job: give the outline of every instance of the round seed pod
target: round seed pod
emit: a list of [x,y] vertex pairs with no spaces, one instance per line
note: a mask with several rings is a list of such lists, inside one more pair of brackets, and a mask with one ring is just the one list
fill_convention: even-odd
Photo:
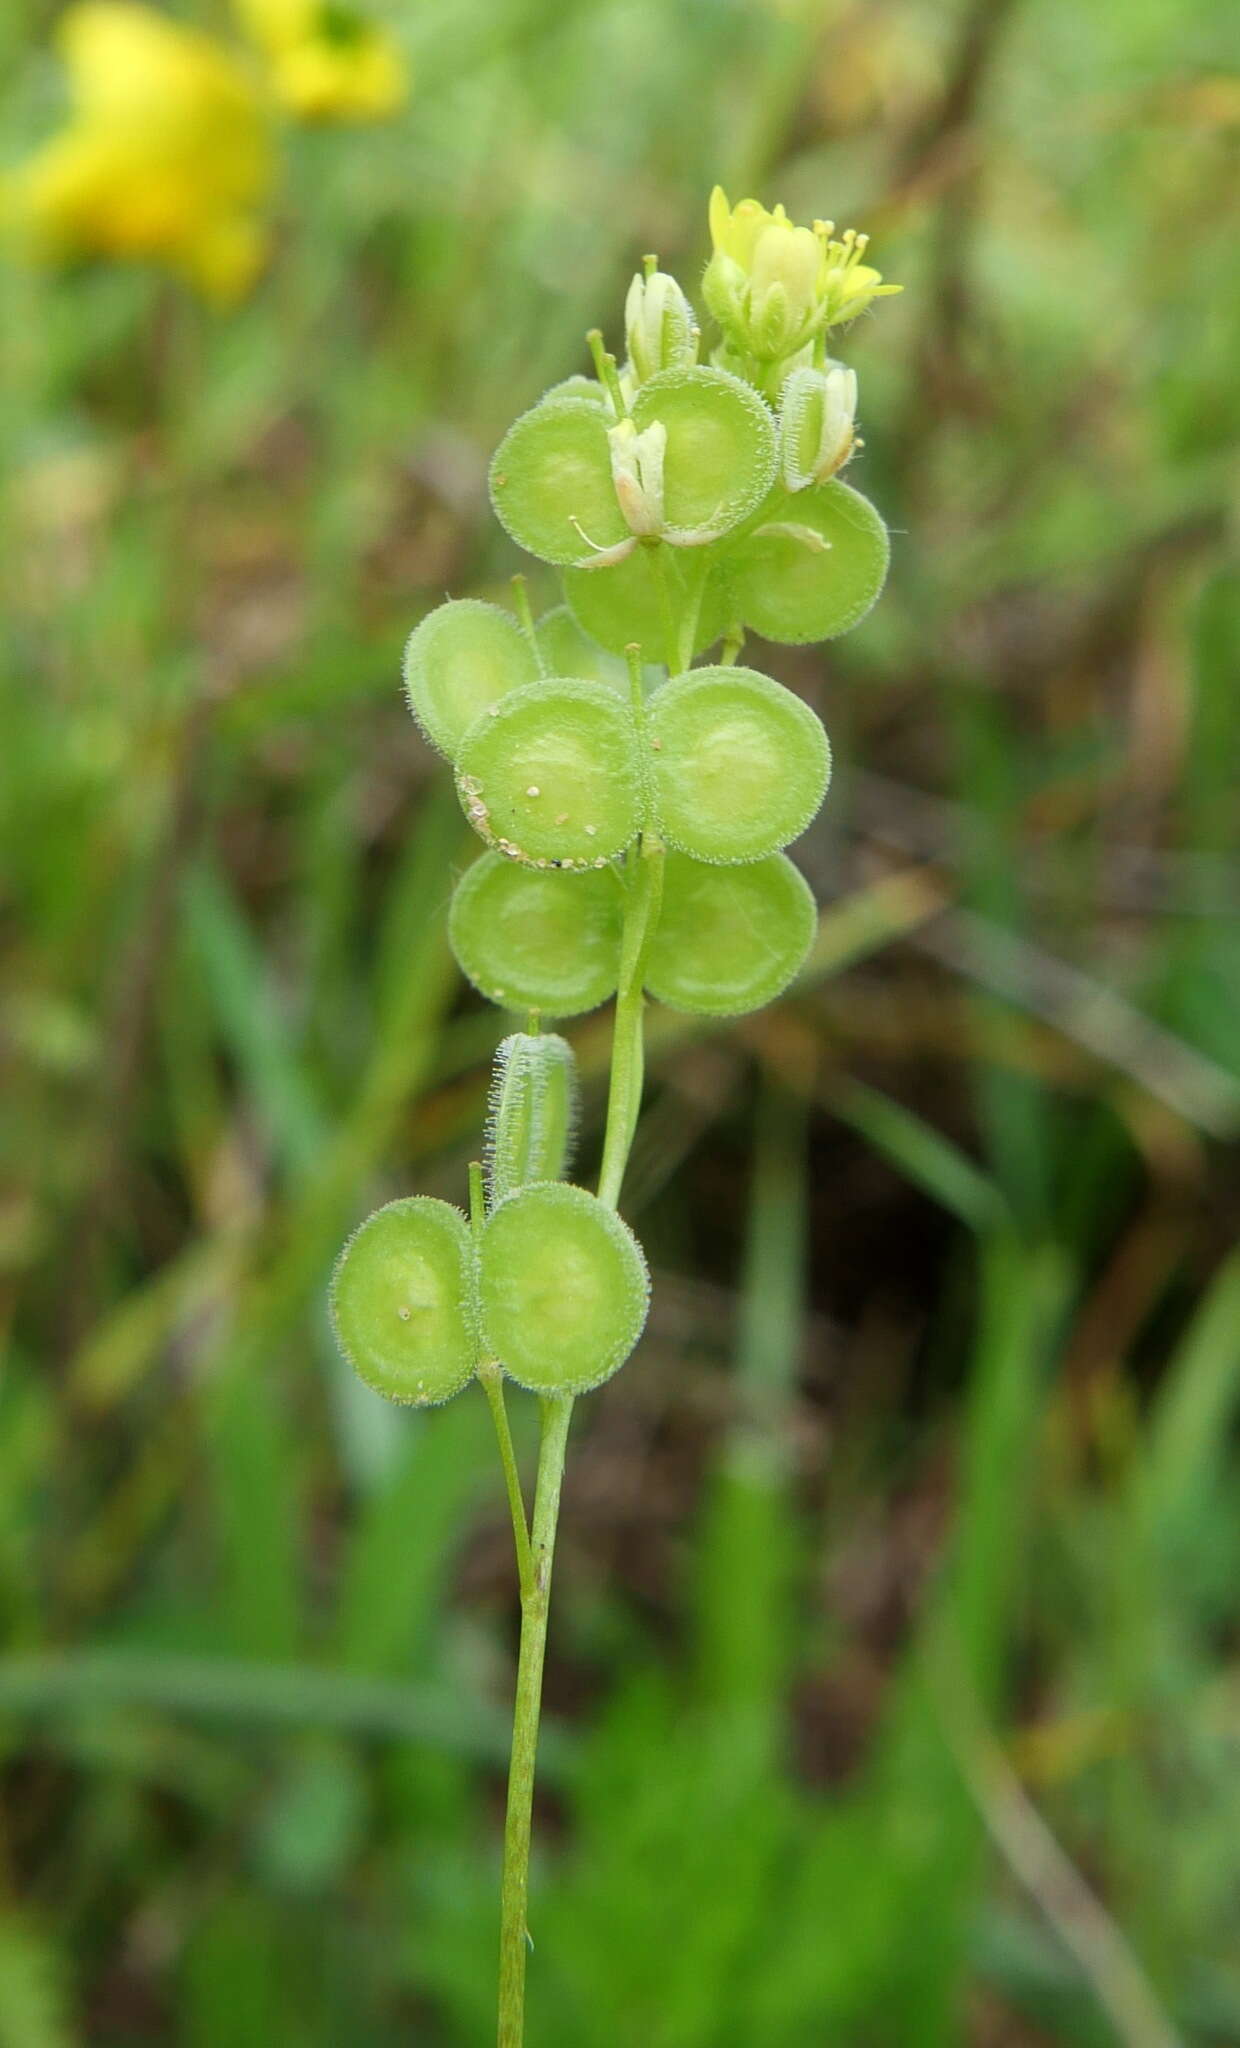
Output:
[[629,692],[628,664],[616,653],[607,651],[583,629],[566,604],[545,613],[537,622],[536,631],[540,649],[549,674],[587,679],[605,684],[627,700]]
[[738,543],[728,569],[730,589],[737,611],[751,628],[769,640],[791,644],[809,643],[840,635],[859,624],[879,596],[887,574],[890,548],[886,526],[872,505],[850,486],[836,479],[777,499],[761,526]]
[[514,1033],[502,1041],[495,1054],[484,1145],[484,1167],[488,1198],[492,1206],[528,1183],[561,1180],[566,1173],[577,1121],[578,1091],[575,1053],[569,1043],[556,1033]]
[[[667,634],[651,548],[639,546],[618,563],[564,571],[563,586],[569,608],[583,631],[606,649],[621,655],[630,644],[638,643],[647,664],[668,661]],[[686,577],[707,571],[699,612],[693,652],[698,654],[720,637],[727,623],[727,596],[715,572],[713,555],[709,567],[695,554],[687,558],[672,548],[663,548],[663,558],[675,614],[681,616],[687,601]]]
[[464,734],[481,714],[510,691],[538,678],[538,661],[516,621],[497,606],[477,600],[452,600],[429,613],[412,633],[406,645],[403,670],[406,692],[412,713],[432,743],[452,760]]
[[612,549],[632,547],[632,536],[620,508],[613,482],[606,413],[590,398],[570,394],[545,399],[515,422],[499,445],[490,470],[491,498],[497,516],[516,543],[540,559],[560,565],[580,564]]
[[582,397],[610,416],[610,404],[607,394],[597,380],[585,374],[575,373],[551,386],[543,395],[542,401],[567,396]]
[[662,371],[640,387],[633,402],[632,419],[639,432],[658,422],[667,433],[663,467],[663,531],[667,539],[680,546],[699,545],[725,536],[759,505],[775,480],[778,440],[771,411],[754,389],[724,369],[697,367]]
[[649,1299],[648,1271],[639,1244],[625,1223],[587,1191],[564,1183],[543,1183],[511,1195],[494,1209],[482,1232],[478,1261],[479,1300],[484,1347],[516,1382],[540,1394],[580,1394],[600,1384],[626,1361],[642,1332]]
[[820,721],[807,705],[774,680],[742,666],[694,669],[660,687],[649,701],[646,718],[655,820],[668,844],[703,861],[727,863],[759,860],[786,845],[804,830],[822,803],[830,772],[830,748]]
[[488,1000],[515,1011],[536,1010],[545,1016],[570,1017],[595,1007],[613,995],[617,981],[623,901],[613,870],[577,874],[524,868],[495,853],[486,853],[462,877],[453,896],[449,917],[449,940],[461,970]]
[[470,728],[457,753],[457,781],[463,807],[478,832],[511,858],[535,865],[593,867],[618,854],[634,837],[642,822],[644,789],[637,740],[630,711],[607,686],[581,680],[558,679],[533,683],[508,695]]
[[425,1406],[445,1401],[461,1389],[475,1371],[477,1347],[470,1260],[471,1240],[465,1217],[450,1204],[428,1197],[411,1197],[389,1203],[370,1216],[347,1243],[338,1260],[331,1283],[330,1306],[335,1333],[344,1356],[365,1383],[391,1400]]
[[758,861],[722,867],[672,852],[667,855],[659,924],[648,953],[645,980],[649,992],[663,1003],[680,1010],[716,1016],[736,1015],[763,1007],[781,993],[803,965],[816,931],[816,908],[812,892],[801,874],[782,853]]

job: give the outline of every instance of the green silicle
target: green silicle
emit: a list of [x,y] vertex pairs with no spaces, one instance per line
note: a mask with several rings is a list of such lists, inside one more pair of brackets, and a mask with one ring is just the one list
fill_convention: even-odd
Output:
[[[814,953],[818,914],[811,888],[785,851],[809,827],[827,794],[832,754],[821,720],[803,697],[739,657],[747,637],[801,647],[851,630],[877,600],[888,572],[889,540],[881,515],[840,473],[859,453],[857,371],[828,352],[835,333],[893,289],[868,262],[866,238],[821,220],[804,227],[748,198],[733,206],[716,190],[703,295],[718,328],[705,361],[699,321],[683,288],[649,256],[625,295],[622,359],[588,336],[594,375],[572,372],[514,421],[490,464],[491,505],[506,534],[533,559],[537,620],[522,576],[513,577],[513,604],[455,598],[427,612],[410,635],[403,660],[406,698],[421,731],[451,764],[463,813],[481,846],[455,880],[446,924],[454,958],[477,994],[516,1020],[496,1048],[483,1156],[469,1167],[469,1211],[420,1195],[387,1202],[357,1228],[335,1265],[329,1308],[341,1352],[366,1384],[397,1403],[430,1406],[478,1383],[494,1421],[520,1579],[522,1619],[501,1893],[498,2048],[522,2048],[532,1796],[551,1565],[573,1402],[612,1377],[632,1354],[645,1328],[650,1290],[646,1257],[618,1208],[642,1099],[644,1010],[650,1000],[701,1018],[728,1019],[763,1008],[791,987]],[[569,1181],[580,1099],[573,1043],[546,1026],[615,1000],[597,1193]],[[536,1398],[541,1434],[532,1511],[507,1417],[511,1389]]]

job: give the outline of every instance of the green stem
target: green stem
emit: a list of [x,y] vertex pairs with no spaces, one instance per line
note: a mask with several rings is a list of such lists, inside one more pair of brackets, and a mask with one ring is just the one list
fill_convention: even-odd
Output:
[[[528,1574],[522,1568],[522,1620],[515,1701],[501,1888],[501,1911],[498,2048],[523,2048],[526,1955],[528,1948],[527,1907],[532,1808],[552,1565],[563,1471],[573,1402],[571,1396],[544,1399]],[[664,847],[652,834],[638,841],[626,906],[613,1037],[612,1069],[599,1189],[599,1200],[616,1209],[640,1104],[643,1070],[642,1021],[645,956],[657,922],[662,890]]]
[[[521,1589],[523,1596],[532,1578],[532,1552],[525,1506],[505,1402],[502,1371],[494,1359],[481,1359],[477,1368],[477,1375],[492,1414],[511,1516]],[[485,1202],[482,1165],[475,1160],[469,1167],[470,1221],[476,1249],[485,1223]]]
[[532,1578],[533,1564],[530,1534],[527,1527],[525,1506],[504,1397],[502,1373],[496,1361],[488,1360],[479,1363],[477,1375],[491,1410],[495,1428],[511,1516],[521,1589],[524,1594]]
[[526,1959],[529,1942],[527,1922],[528,1876],[535,1772],[551,1578],[561,1488],[573,1402],[572,1397],[551,1397],[542,1402],[542,1428],[532,1536],[532,1574],[522,1594],[522,1621],[505,1828],[501,1907],[498,2048],[522,2048],[524,2037],[524,1998]]
[[651,563],[658,597],[664,642],[664,659],[670,675],[680,673],[679,636],[675,607],[673,601],[665,543],[656,541],[650,544]]
[[630,881],[622,939],[620,971],[613,1032],[613,1047],[605,1137],[598,1192],[599,1198],[608,1208],[616,1209],[640,1106],[644,1069],[643,1041],[644,973],[647,952],[658,921],[664,866],[664,846],[653,834],[646,834],[639,840],[635,855],[635,872]]

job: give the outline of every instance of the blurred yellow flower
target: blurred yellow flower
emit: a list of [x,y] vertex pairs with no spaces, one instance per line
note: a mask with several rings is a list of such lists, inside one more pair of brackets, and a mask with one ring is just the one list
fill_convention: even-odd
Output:
[[232,303],[248,288],[262,263],[267,237],[258,211],[272,183],[272,156],[259,93],[245,66],[213,38],[129,0],[79,0],[60,20],[57,41],[69,72],[73,111],[69,123],[0,183],[0,216],[16,228],[36,255],[52,260],[92,255],[155,260],[187,279],[214,302]]
[[780,204],[772,211],[750,197],[731,207],[722,188],[716,187],[711,195],[709,221],[714,252],[704,276],[703,291],[712,312],[738,349],[767,362],[791,356],[825,329],[852,320],[876,298],[902,288],[884,284],[879,272],[863,262],[869,238],[850,229],[836,240],[833,222],[816,221],[811,228],[793,224]]
[[340,0],[233,0],[234,13],[243,29],[264,54],[270,69],[272,89],[282,107],[303,120],[378,119],[395,112],[404,102],[408,89],[407,67],[401,49],[389,33]]

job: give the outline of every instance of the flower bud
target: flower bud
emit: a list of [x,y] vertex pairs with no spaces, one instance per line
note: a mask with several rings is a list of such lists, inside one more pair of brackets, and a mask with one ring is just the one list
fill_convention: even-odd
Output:
[[491,1206],[519,1188],[535,1181],[564,1180],[570,1156],[577,1117],[576,1057],[569,1042],[554,1032],[516,1033],[507,1036],[496,1050],[489,1100],[485,1148],[485,1171],[488,1199]]
[[825,369],[798,368],[789,375],[784,385],[780,424],[780,450],[783,479],[787,489],[793,493],[830,478],[846,463],[855,448],[856,372],[840,363],[830,362]]
[[662,370],[692,366],[697,360],[699,336],[688,300],[673,276],[656,270],[647,275],[635,274],[625,300],[626,338],[630,363],[639,384]]
[[627,416],[608,431],[613,482],[621,511],[631,532],[638,536],[659,535],[664,524],[664,459],[667,442],[667,429],[659,420],[640,431]]

